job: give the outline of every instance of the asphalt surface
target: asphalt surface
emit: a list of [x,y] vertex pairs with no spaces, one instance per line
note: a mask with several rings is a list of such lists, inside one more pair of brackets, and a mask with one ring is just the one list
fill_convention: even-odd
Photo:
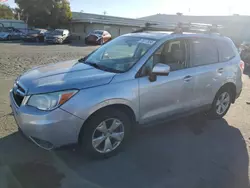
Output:
[[64,60],[81,58],[97,47],[87,47],[80,44],[62,45],[46,45],[10,43],[0,43],[0,161],[0,188],[81,188],[137,188],[141,187],[146,188],[243,188],[249,187],[249,172],[250,120],[250,80],[248,74],[244,75],[244,89],[239,99],[233,105],[224,119],[213,121],[208,121],[200,114],[151,127],[136,130],[129,144],[124,151],[111,158],[103,160],[92,160],[85,157],[84,153],[73,147],[64,148],[53,151],[44,151],[23,137],[18,131],[9,106],[8,92],[11,88],[16,77],[29,68],[43,64]]

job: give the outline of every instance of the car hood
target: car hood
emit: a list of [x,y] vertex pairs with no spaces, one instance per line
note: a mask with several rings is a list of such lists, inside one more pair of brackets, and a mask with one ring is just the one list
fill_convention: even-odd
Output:
[[72,61],[67,61],[54,64],[51,64],[34,68],[20,76],[18,80],[17,80],[20,85],[24,86],[27,91],[27,95],[33,94],[51,92],[70,89],[83,89],[93,87],[110,83],[112,79],[116,73],[113,73],[100,70],[86,64],[78,62],[78,60],[70,60]]

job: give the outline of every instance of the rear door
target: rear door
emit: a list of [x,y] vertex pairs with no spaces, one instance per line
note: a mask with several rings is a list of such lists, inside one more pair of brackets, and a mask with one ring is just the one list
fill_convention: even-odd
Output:
[[193,78],[195,82],[194,92],[194,96],[195,100],[193,102],[193,107],[204,107],[212,104],[213,100],[218,89],[221,85],[225,76],[225,70],[226,62],[220,62],[219,57],[219,53],[216,42],[215,40],[208,38],[193,38],[189,40],[190,48],[190,64],[193,74]]

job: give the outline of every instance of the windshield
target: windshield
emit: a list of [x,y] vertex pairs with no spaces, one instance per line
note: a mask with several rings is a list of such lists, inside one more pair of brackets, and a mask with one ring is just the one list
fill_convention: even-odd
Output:
[[51,34],[56,35],[63,35],[63,31],[59,30],[54,30],[54,32],[53,30]]
[[103,34],[103,31],[100,30],[96,30],[91,33],[101,35]]
[[12,32],[14,30],[10,28],[8,28],[2,27],[4,28],[0,28],[0,32]]
[[153,46],[156,41],[157,40],[153,40],[144,38],[127,36],[123,36],[116,39],[112,41],[101,47],[91,54],[85,59],[85,63],[88,64],[94,64],[100,67],[104,67],[108,69],[113,70],[117,72],[125,72],[131,68],[149,49]]

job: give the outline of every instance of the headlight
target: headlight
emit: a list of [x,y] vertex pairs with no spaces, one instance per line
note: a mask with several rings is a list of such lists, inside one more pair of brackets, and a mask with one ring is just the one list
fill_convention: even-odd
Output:
[[68,90],[66,91],[57,92],[51,93],[42,94],[34,95],[30,96],[28,100],[27,105],[35,107],[41,110],[46,110],[44,111],[51,110],[52,110],[58,107],[63,104],[76,94],[79,91],[77,90]]

